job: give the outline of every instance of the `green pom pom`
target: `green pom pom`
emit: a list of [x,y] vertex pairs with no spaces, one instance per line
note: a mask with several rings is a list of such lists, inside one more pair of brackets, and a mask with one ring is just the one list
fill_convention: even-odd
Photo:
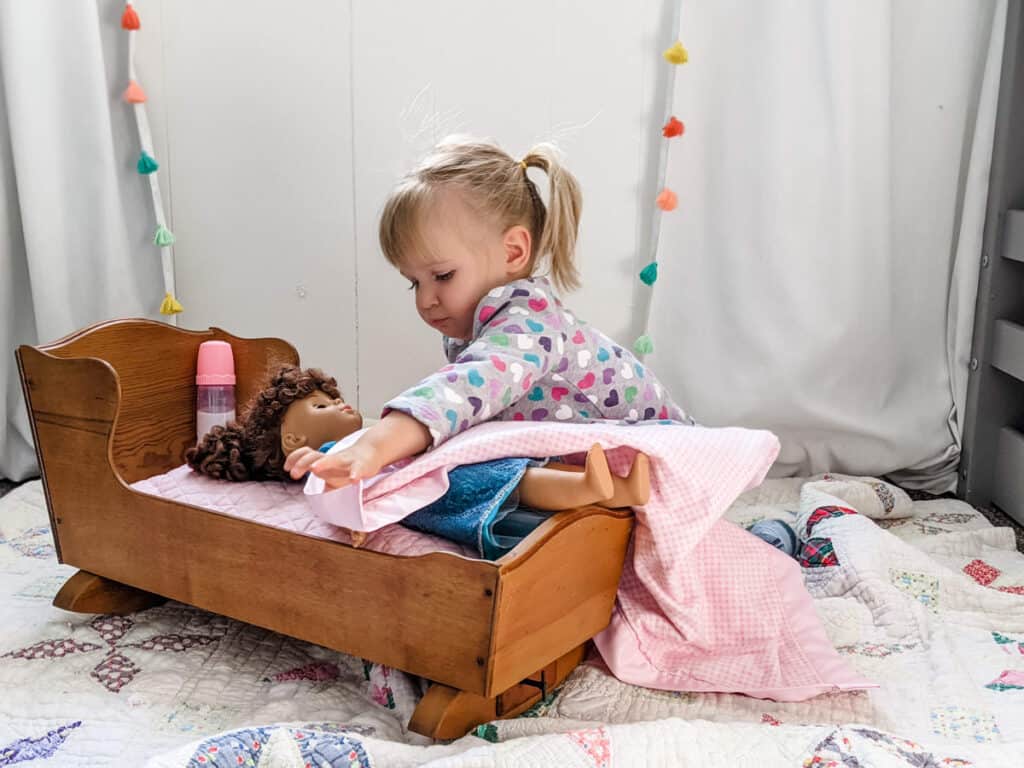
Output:
[[137,170],[139,174],[146,175],[150,174],[158,170],[159,165],[155,159],[145,151],[142,151],[137,164]]
[[499,742],[497,726],[489,723],[477,726],[474,735],[486,741],[493,743]]
[[647,265],[639,274],[641,281],[649,286],[653,285],[658,279],[658,263],[655,261]]
[[634,343],[633,348],[636,354],[641,356],[652,353],[654,349],[654,345],[649,335],[645,334],[639,337]]
[[155,245],[162,247],[170,246],[175,242],[175,238],[172,232],[162,225],[157,228],[153,241]]

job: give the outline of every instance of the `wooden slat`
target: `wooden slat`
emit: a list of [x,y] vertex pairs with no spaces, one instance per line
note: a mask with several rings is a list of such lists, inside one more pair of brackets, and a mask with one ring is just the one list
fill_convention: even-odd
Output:
[[1019,380],[1024,381],[1024,326],[1005,320],[998,320],[994,326],[992,353],[992,363],[995,367]]
[[540,528],[500,561],[501,573],[487,696],[505,689],[589,639],[607,625],[611,614],[633,521],[631,511],[589,507],[560,513],[566,524],[558,529]]
[[[63,563],[59,510],[71,508],[82,498],[94,493],[111,473],[108,457],[113,423],[116,417],[119,392],[116,374],[104,361],[92,358],[60,360],[23,345],[17,353],[25,400],[28,407],[57,556]],[[61,473],[67,464],[78,477],[77,466],[87,466],[99,472],[95,482],[86,481],[81,488],[64,481]],[[59,442],[51,441],[51,435],[57,433]]]
[[1003,257],[1024,263],[1024,210],[1008,210],[1006,214],[1003,247]]
[[996,459],[992,500],[1001,509],[1020,523],[1024,525],[1024,434],[1011,427],[1005,427],[1000,431]]

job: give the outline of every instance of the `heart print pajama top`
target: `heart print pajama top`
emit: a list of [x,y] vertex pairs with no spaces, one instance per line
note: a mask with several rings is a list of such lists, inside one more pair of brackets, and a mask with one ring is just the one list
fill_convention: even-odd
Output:
[[384,413],[394,410],[406,413],[428,427],[434,447],[471,426],[490,420],[585,422],[613,420],[629,423],[657,420],[691,424],[695,423],[670,397],[664,386],[628,349],[624,349],[595,328],[576,318],[556,297],[547,278],[520,279],[490,291],[476,307],[472,340],[443,339],[449,364],[385,404]]

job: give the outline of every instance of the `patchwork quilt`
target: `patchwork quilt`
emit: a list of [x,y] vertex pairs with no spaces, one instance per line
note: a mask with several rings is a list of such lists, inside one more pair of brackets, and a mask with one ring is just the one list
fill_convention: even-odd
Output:
[[[956,500],[914,501],[905,516],[870,519],[840,492],[841,479],[767,481],[732,504],[727,516],[743,526],[766,517],[783,517],[799,530],[805,543],[801,573],[831,641],[856,672],[879,683],[877,689],[824,694],[804,702],[776,702],[729,694],[661,692],[619,682],[594,657],[524,717],[491,723],[450,744],[435,744],[404,729],[423,683],[398,672],[175,603],[125,617],[74,615],[51,607],[51,599],[73,569],[56,563],[40,483],[27,483],[0,500],[0,766],[346,766],[812,766],[1024,766],[1024,560],[1009,529],[994,528],[974,509]],[[883,510],[888,485],[877,490]]]

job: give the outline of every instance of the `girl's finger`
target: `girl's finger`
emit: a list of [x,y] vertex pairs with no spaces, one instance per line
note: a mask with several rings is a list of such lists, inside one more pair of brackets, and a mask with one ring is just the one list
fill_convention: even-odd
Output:
[[303,447],[295,450],[286,457],[284,465],[284,469],[288,471],[302,458],[308,454],[310,450],[308,447]]
[[299,458],[292,466],[290,473],[293,479],[300,479],[310,468],[310,466],[322,460],[322,455],[312,450],[311,452]]
[[348,479],[343,477],[341,478],[335,478],[325,479],[325,484],[333,489],[339,489],[351,485],[351,481]]
[[348,477],[350,470],[350,466],[348,462],[342,462],[321,460],[314,463],[309,470],[315,475],[323,479]]
[[370,475],[364,462],[360,461],[352,462],[352,464],[348,474],[349,479],[353,481],[367,479]]

